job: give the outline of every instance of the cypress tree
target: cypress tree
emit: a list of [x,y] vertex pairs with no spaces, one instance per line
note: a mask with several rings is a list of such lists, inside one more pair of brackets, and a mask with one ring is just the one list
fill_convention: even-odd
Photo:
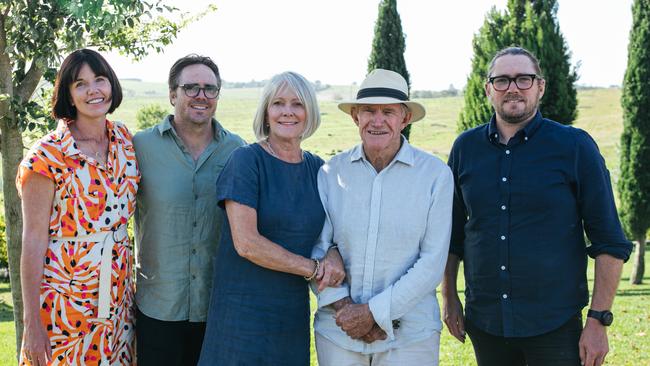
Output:
[[623,84],[622,101],[624,130],[621,139],[621,176],[618,184],[621,206],[620,214],[623,225],[629,237],[637,242],[630,282],[634,284],[641,284],[643,277],[646,234],[650,226],[650,0],[635,0],[632,8],[633,16],[633,23],[629,38],[628,53],[628,62]]
[[487,122],[493,113],[491,106],[485,96],[484,87],[487,68],[491,59],[498,50],[510,46],[518,46],[526,48],[538,57],[546,82],[546,92],[539,106],[544,116],[564,124],[570,124],[577,116],[577,94],[574,84],[577,79],[577,73],[569,64],[570,55],[557,21],[557,2],[553,0],[509,0],[507,10],[502,13],[493,8],[487,15],[483,25],[473,39],[474,55],[472,62],[472,71],[468,78],[465,94],[465,104],[458,123],[459,130],[464,130]]
[[484,87],[487,76],[487,69],[492,58],[497,51],[505,47],[510,43],[509,34],[505,34],[506,37],[499,36],[506,27],[507,17],[493,7],[487,15],[483,25],[474,36],[472,43],[474,55],[472,59],[472,70],[468,78],[466,87],[464,93],[464,106],[460,113],[458,125],[458,130],[463,131],[479,125],[488,121],[492,114],[492,107],[486,96]]
[[[382,0],[378,7],[378,16],[375,25],[374,36],[371,53],[369,57],[367,71],[369,72],[377,68],[387,69],[398,73],[403,76],[406,81],[410,91],[410,77],[406,65],[404,57],[405,45],[405,36],[402,30],[400,17],[397,8],[396,0]],[[410,124],[402,132],[408,140],[410,133]]]

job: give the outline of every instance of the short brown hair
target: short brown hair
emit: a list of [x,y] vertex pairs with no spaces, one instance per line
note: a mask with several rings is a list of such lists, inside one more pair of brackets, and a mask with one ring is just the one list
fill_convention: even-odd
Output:
[[521,55],[525,56],[529,58],[535,69],[536,74],[540,77],[543,77],[542,71],[541,69],[539,60],[531,52],[524,48],[515,46],[511,46],[503,49],[497,52],[490,62],[487,72],[487,78],[493,77],[491,74],[493,70],[497,59],[503,56],[510,55],[516,56],[517,55]]
[[168,86],[170,91],[174,90],[178,87],[180,74],[185,67],[197,64],[201,64],[210,68],[213,72],[217,80],[217,88],[220,89],[222,83],[218,67],[210,57],[197,55],[198,54],[190,54],[177,60],[170,69],[168,80]]
[[108,63],[98,52],[88,49],[81,49],[73,52],[65,58],[57,74],[52,97],[52,109],[51,113],[54,118],[67,119],[73,120],[77,118],[77,110],[71,101],[70,85],[76,80],[83,65],[86,63],[97,76],[103,76],[107,78],[111,86],[111,106],[107,113],[112,113],[121,104],[122,98],[122,89],[118,79],[115,73]]

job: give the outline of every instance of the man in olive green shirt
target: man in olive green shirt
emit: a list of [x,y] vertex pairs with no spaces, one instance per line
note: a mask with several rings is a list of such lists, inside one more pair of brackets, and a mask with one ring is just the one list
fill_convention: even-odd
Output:
[[168,82],[170,103],[174,106],[174,115],[167,116],[160,124],[136,134],[133,141],[142,178],[137,196],[137,206],[135,216],[135,231],[137,252],[136,307],[138,365],[195,365],[200,353],[212,284],[213,259],[221,235],[224,213],[217,205],[215,183],[231,152],[245,143],[240,137],[225,130],[214,117],[221,83],[218,68],[209,57],[190,55],[178,60],[171,68]]

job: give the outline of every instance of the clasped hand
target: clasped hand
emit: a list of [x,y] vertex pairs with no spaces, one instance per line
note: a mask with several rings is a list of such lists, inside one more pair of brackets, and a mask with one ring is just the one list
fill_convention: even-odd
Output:
[[335,248],[329,250],[325,256],[320,260],[320,267],[315,278],[317,283],[319,292],[323,290],[327,287],[335,287],[340,286],[345,278],[345,271],[342,259],[338,250]]
[[377,340],[383,340],[387,338],[387,335],[375,321],[368,304],[355,304],[347,297],[343,302],[339,302],[335,308],[337,311],[335,315],[336,324],[349,336],[354,339],[359,339],[367,343],[371,343]]

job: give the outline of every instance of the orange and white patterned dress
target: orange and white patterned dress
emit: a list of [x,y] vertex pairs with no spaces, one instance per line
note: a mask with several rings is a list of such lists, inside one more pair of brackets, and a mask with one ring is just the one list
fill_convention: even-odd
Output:
[[[62,122],[57,129],[38,141],[20,164],[16,181],[19,193],[27,174],[37,173],[50,178],[56,185],[49,226],[50,239],[44,262],[44,272],[40,287],[41,320],[47,330],[52,348],[52,365],[135,365],[134,294],[132,275],[133,254],[128,238],[114,244],[112,250],[112,267],[110,291],[110,311],[108,319],[97,318],[98,293],[102,243],[56,240],[60,238],[90,235],[102,231],[116,230],[126,224],[135,209],[135,198],[140,178],[131,135],[124,125],[106,120],[109,142],[108,158],[104,167],[78,150],[68,127],[74,121]],[[29,365],[21,350],[20,365]]]

